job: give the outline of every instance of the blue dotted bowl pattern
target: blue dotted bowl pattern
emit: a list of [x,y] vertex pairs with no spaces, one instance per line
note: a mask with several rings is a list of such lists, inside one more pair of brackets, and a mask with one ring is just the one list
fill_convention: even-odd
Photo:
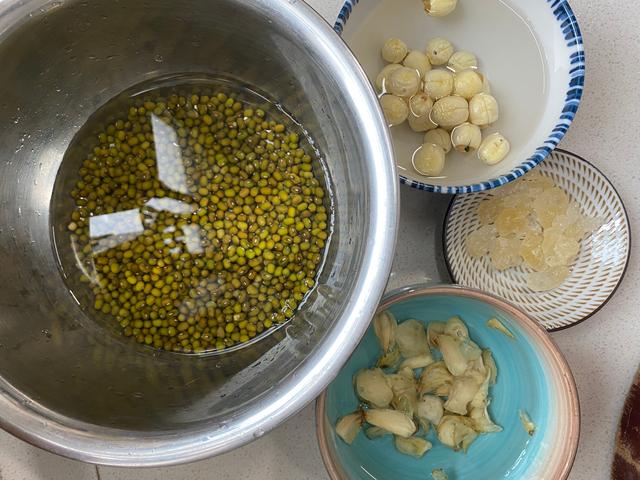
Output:
[[443,231],[443,248],[447,266],[454,283],[481,290],[501,297],[516,305],[536,320],[549,331],[559,330],[573,326],[588,318],[601,309],[615,293],[625,274],[631,253],[631,229],[623,201],[614,187],[602,172],[581,157],[558,148],[539,168],[542,173],[550,177],[580,205],[585,215],[602,219],[603,223],[600,228],[582,240],[580,252],[573,265],[570,277],[558,288],[545,292],[533,292],[527,287],[526,277],[528,270],[523,266],[502,271],[495,270],[486,256],[481,259],[474,259],[469,256],[466,246],[466,237],[481,226],[476,212],[480,203],[491,196],[491,192],[485,192],[475,195],[462,195],[454,197],[446,216]]

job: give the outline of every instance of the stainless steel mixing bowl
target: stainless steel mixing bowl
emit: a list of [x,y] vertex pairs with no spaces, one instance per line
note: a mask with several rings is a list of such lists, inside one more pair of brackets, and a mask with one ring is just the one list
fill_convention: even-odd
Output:
[[[310,402],[329,383],[364,333],[386,283],[393,255],[398,213],[397,189],[390,141],[373,91],[356,61],[327,24],[300,0],[165,0],[143,1],[105,0],[0,0],[0,259],[0,423],[8,431],[36,445],[75,459],[113,465],[140,466],[179,463],[219,454],[259,437]],[[335,231],[317,289],[290,325],[249,348],[218,356],[193,356],[158,352],[117,337],[84,314],[65,286],[53,251],[50,203],[56,174],[71,139],[94,110],[126,88],[152,77],[191,72],[228,73],[256,86],[282,102],[312,133],[327,162],[335,193]]]

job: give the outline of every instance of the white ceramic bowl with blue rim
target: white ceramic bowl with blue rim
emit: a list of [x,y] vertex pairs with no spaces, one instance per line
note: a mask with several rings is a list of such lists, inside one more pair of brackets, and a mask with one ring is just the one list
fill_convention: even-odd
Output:
[[413,132],[406,124],[392,128],[401,182],[419,189],[441,193],[454,194],[482,191],[505,184],[521,176],[544,160],[565,135],[577,111],[584,85],[585,61],[582,36],[576,19],[567,0],[459,0],[457,9],[448,17],[436,18],[426,15],[421,0],[346,0],[334,27],[353,51],[372,81],[385,64],[380,55],[380,47],[388,37],[402,38],[411,48],[424,51],[428,40],[440,36],[450,39],[457,49],[474,52],[478,58],[480,71],[487,76],[501,109],[501,118],[486,133],[500,131],[511,141],[512,149],[508,157],[496,166],[490,167],[481,163],[474,154],[453,153],[448,155],[445,169],[441,177],[424,177],[415,172],[411,163],[412,155],[422,142],[423,134]]
[[[428,480],[433,469],[443,468],[451,480],[491,480],[502,479],[525,480],[563,480],[567,478],[573,464],[579,441],[580,411],[576,386],[568,364],[548,333],[524,312],[497,297],[472,289],[454,286],[412,286],[387,294],[378,310],[390,310],[399,322],[413,318],[425,324],[459,315],[468,326],[470,335],[480,346],[491,350],[498,369],[497,383],[490,389],[491,403],[489,408],[492,419],[504,428],[502,432],[482,435],[472,444],[467,453],[453,451],[439,442],[432,429],[426,437],[435,445],[424,457],[417,459],[398,453],[390,436],[370,441],[361,431],[353,444],[348,445],[336,435],[335,426],[338,419],[356,410],[360,404],[353,387],[353,375],[362,368],[371,368],[382,353],[372,325],[337,377],[319,398],[316,405],[316,425],[320,451],[331,480]],[[512,339],[486,325],[487,319],[497,317],[516,337]],[[537,427],[533,436],[528,435],[519,419],[519,410],[525,411]]]

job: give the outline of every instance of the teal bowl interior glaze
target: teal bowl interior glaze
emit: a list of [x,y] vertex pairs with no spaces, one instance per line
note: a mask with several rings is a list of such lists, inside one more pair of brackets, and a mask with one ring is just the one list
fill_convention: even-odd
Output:
[[[527,326],[494,303],[489,303],[478,298],[445,294],[406,296],[398,301],[388,300],[405,295],[401,292],[387,296],[388,308],[400,323],[409,319],[417,319],[426,326],[429,322],[446,320],[455,315],[460,316],[469,328],[470,336],[480,347],[491,349],[498,368],[497,384],[490,389],[491,403],[489,409],[493,421],[504,428],[502,432],[482,435],[472,444],[467,453],[453,451],[439,442],[432,428],[427,437],[435,446],[423,457],[418,459],[401,454],[394,448],[392,435],[370,441],[362,431],[352,445],[347,445],[335,433],[334,426],[339,418],[358,409],[359,403],[353,388],[353,375],[362,368],[370,368],[382,353],[372,326],[338,376],[327,389],[324,404],[325,441],[338,470],[349,479],[378,480],[386,479],[429,480],[432,469],[443,468],[451,480],[484,480],[538,478],[553,478],[537,476],[534,472],[542,472],[547,466],[541,465],[542,451],[558,440],[549,438],[549,434],[555,435],[557,412],[553,412],[555,399],[566,394],[556,387],[560,384],[549,378],[555,375],[545,354],[546,345],[531,334],[531,325]],[[495,316],[515,335],[514,339],[486,326],[487,320]],[[536,426],[536,433],[529,437],[519,418],[519,410],[527,412]]]

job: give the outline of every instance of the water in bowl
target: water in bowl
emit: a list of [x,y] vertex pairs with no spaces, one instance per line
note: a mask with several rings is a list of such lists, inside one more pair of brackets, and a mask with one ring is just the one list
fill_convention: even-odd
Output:
[[59,169],[52,199],[52,229],[59,266],[71,294],[87,314],[112,331],[151,347],[181,353],[226,352],[249,344],[287,323],[314,288],[331,234],[331,206],[330,183],[322,159],[309,133],[276,102],[251,87],[229,78],[179,75],[142,83],[116,97],[95,112],[75,136]]
[[400,174],[410,179],[434,185],[469,185],[477,182],[478,178],[494,178],[504,174],[523,161],[538,147],[535,137],[545,137],[546,131],[537,135],[547,102],[549,88],[548,61],[544,56],[542,47],[526,17],[517,8],[517,0],[460,1],[454,13],[444,18],[435,18],[427,16],[420,1],[401,2],[401,9],[397,0],[374,0],[356,5],[345,26],[343,37],[363,66],[373,84],[380,71],[386,64],[381,57],[380,49],[387,39],[393,37],[400,38],[412,49],[424,51],[428,40],[437,37],[443,37],[451,41],[456,49],[474,52],[478,59],[479,71],[489,79],[492,92],[500,106],[500,118],[496,124],[483,131],[483,137],[497,131],[509,138],[512,149],[506,160],[492,167],[482,164],[474,153],[467,154],[452,152],[447,155],[446,165],[441,177],[424,177],[416,173],[412,165],[413,155],[423,142],[424,133],[414,133],[406,123],[392,128],[397,163]]

